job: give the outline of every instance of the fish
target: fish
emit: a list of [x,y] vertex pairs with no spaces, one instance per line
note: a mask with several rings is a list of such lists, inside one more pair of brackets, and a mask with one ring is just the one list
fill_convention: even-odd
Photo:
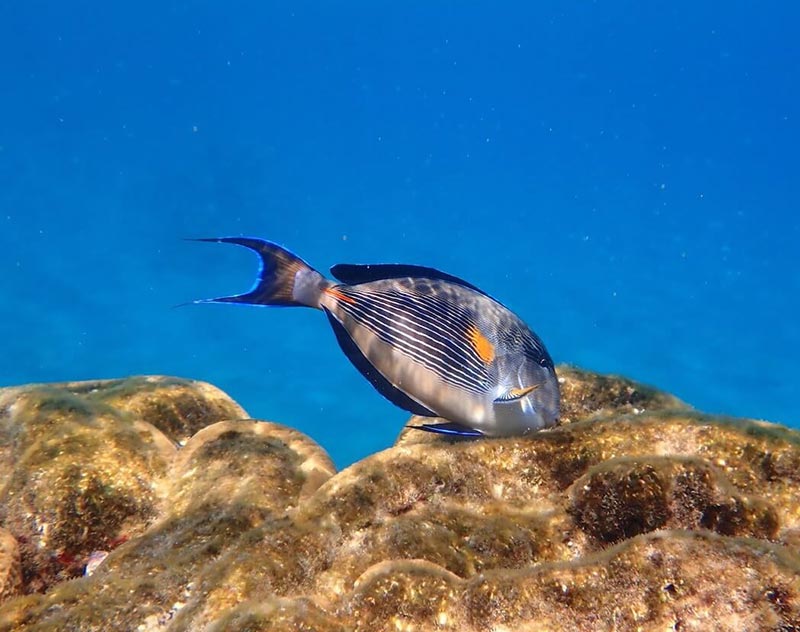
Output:
[[191,240],[232,244],[250,249],[261,258],[255,285],[245,293],[192,301],[196,303],[228,303],[267,306],[304,306],[323,310],[344,354],[380,394],[397,406],[417,416],[443,419],[410,426],[435,433],[465,437],[525,435],[558,424],[560,393],[553,361],[540,338],[513,312],[471,283],[430,267],[400,264],[336,264],[329,270],[336,281],[328,279],[296,255],[276,243],[254,237],[222,237]]

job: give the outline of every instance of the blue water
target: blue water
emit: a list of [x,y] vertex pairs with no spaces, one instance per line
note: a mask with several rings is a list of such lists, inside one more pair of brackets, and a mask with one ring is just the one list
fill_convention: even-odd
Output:
[[297,427],[322,444],[341,467],[391,444],[408,415],[379,397],[341,354],[322,314],[309,310],[207,305],[173,308],[179,302],[249,289],[257,262],[249,252],[232,247],[180,241],[184,237],[247,234],[278,240],[323,270],[337,262],[407,262],[435,266],[474,282],[513,308],[541,335],[556,361],[627,375],[670,391],[701,409],[798,425],[799,262],[800,5],[791,2],[673,3],[604,2],[492,3],[141,2],[133,3],[69,2],[0,2],[0,384],[168,373],[210,381],[225,390],[253,416]]

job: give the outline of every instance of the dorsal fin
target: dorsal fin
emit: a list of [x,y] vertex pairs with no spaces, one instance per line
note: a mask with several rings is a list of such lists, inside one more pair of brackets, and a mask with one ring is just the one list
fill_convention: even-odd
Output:
[[410,277],[437,279],[463,286],[485,295],[487,294],[475,286],[459,278],[430,267],[401,264],[368,264],[364,265],[350,264],[336,264],[330,270],[332,275],[338,280],[346,284],[351,285],[379,280]]

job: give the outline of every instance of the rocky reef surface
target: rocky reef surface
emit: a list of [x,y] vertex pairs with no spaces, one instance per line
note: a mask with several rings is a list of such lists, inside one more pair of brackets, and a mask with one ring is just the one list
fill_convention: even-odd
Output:
[[252,421],[238,404],[210,384],[162,376],[0,388],[0,630],[51,631],[343,631],[452,630],[456,631],[597,630],[800,630],[800,434],[770,423],[711,416],[694,411],[670,395],[627,380],[561,366],[562,426],[527,437],[471,440],[445,438],[405,428],[394,446],[337,473],[327,454],[307,436],[275,423]]

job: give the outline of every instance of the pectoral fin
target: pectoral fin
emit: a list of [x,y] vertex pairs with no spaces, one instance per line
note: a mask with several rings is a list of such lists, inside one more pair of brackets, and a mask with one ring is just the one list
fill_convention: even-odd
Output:
[[494,399],[494,403],[512,403],[517,401],[528,395],[530,393],[539,388],[539,384],[527,387],[509,389],[507,392]]

